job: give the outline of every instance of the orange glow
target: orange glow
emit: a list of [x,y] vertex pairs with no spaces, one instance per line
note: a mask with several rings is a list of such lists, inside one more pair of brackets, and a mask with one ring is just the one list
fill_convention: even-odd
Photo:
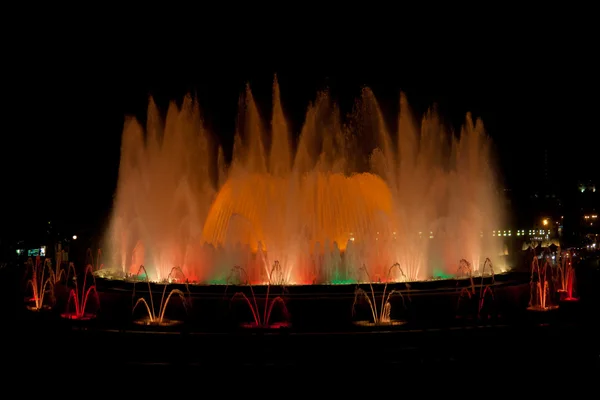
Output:
[[224,149],[214,145],[196,100],[187,95],[180,105],[172,101],[165,116],[151,99],[145,123],[127,117],[124,125],[118,183],[111,223],[106,235],[108,262],[125,273],[134,273],[144,264],[152,281],[164,281],[173,266],[180,267],[187,280],[216,284],[230,284],[229,270],[237,266],[249,271],[240,282],[269,282],[273,284],[329,283],[342,284],[366,280],[362,267],[367,266],[375,282],[385,278],[390,265],[400,263],[407,277],[396,274],[389,280],[414,280],[449,274],[458,259],[466,257],[478,268],[483,256],[499,254],[499,241],[485,239],[482,234],[501,224],[503,210],[498,201],[488,139],[481,121],[467,114],[459,138],[447,129],[433,108],[420,119],[412,113],[404,95],[400,95],[397,129],[391,131],[372,91],[364,88],[351,114],[345,117],[326,91],[319,93],[307,109],[297,140],[293,140],[281,103],[279,84],[274,80],[271,116],[261,114],[249,87],[241,97],[230,163],[225,160]]
[[[345,249],[350,233],[355,237],[365,237],[369,232],[362,232],[356,228],[363,226],[371,232],[387,230],[387,222],[377,216],[382,212],[390,216],[392,209],[392,197],[388,187],[382,179],[375,175],[367,173],[359,174],[348,177],[341,174],[319,173],[302,178],[298,184],[297,198],[289,198],[289,180],[268,175],[253,174],[239,178],[229,179],[220,191],[208,215],[203,232],[204,241],[217,245],[226,242],[250,244],[253,251],[257,251],[259,243],[273,243],[287,235],[280,233],[289,224],[290,214],[294,214],[295,220],[294,227],[303,227],[303,233],[313,247],[316,242],[324,243],[336,241],[341,251]],[[236,222],[231,230],[231,223],[235,218]],[[362,221],[372,221],[367,225]]]

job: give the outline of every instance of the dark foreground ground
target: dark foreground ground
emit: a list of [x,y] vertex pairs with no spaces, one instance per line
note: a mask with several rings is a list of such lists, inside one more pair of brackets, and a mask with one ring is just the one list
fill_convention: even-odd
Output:
[[586,298],[570,310],[564,308],[558,312],[526,314],[521,318],[509,320],[497,319],[492,322],[465,321],[437,326],[410,324],[394,330],[363,330],[318,332],[241,330],[222,333],[133,328],[107,328],[99,325],[74,324],[67,321],[42,318],[23,318],[22,293],[3,286],[2,299],[4,320],[0,326],[3,346],[1,361],[3,367],[2,382],[27,376],[54,377],[64,382],[80,377],[97,381],[99,377],[109,385],[143,380],[147,385],[187,378],[189,373],[210,387],[211,380],[236,382],[247,379],[255,383],[262,390],[289,380],[345,386],[358,385],[388,385],[388,379],[433,384],[439,379],[454,379],[458,382],[477,380],[506,380],[530,382],[535,378],[544,377],[544,382],[555,379],[558,386],[571,385],[566,376],[578,376],[582,387],[600,377],[600,338],[598,298],[598,267],[589,267],[581,277],[587,279]]
[[161,398],[177,388],[179,394],[201,396],[221,389],[224,398],[236,398],[259,392],[262,397],[288,397],[304,393],[309,396],[328,393],[341,397],[361,393],[366,397],[376,385],[378,394],[422,396],[426,393],[451,395],[455,390],[493,393],[550,395],[564,391],[597,396],[597,380],[600,375],[600,338],[598,327],[579,323],[524,323],[517,325],[477,325],[413,331],[408,327],[394,332],[266,333],[245,332],[217,334],[85,330],[76,328],[23,326],[19,329],[10,328],[12,337],[3,345],[13,353],[4,353],[3,385],[20,385],[24,381],[33,388],[27,392],[47,394],[53,383],[66,392],[101,393],[123,396],[126,390]]
[[540,363],[560,364],[564,366],[597,365],[600,358],[600,344],[597,327],[575,322],[554,323],[524,322],[520,324],[505,325],[500,323],[486,325],[482,323],[451,327],[412,330],[409,326],[396,330],[313,333],[244,331],[233,333],[216,333],[134,330],[104,330],[73,326],[25,326],[14,330],[13,343],[22,348],[15,360],[21,359],[27,365],[34,360],[43,360],[46,348],[53,356],[53,362],[67,366],[74,364],[91,368],[108,365],[115,367],[187,367],[203,369],[234,367],[244,369],[275,367],[280,370],[314,366],[348,370],[376,365],[404,369],[469,366],[475,361],[492,370],[500,370],[507,367],[525,372]]

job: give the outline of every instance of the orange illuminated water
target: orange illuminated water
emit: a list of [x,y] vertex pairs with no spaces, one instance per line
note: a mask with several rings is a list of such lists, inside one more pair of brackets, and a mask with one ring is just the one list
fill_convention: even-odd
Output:
[[487,256],[494,258],[499,252],[491,232],[500,226],[500,210],[493,169],[490,165],[490,143],[481,123],[468,116],[458,136],[447,131],[435,111],[428,112],[419,122],[413,118],[405,97],[401,95],[397,128],[393,132],[386,126],[374,94],[368,89],[364,89],[352,115],[342,120],[339,110],[326,93],[320,93],[313,104],[309,105],[299,139],[294,142],[282,109],[276,80],[273,89],[273,108],[269,118],[260,117],[249,87],[243,96],[231,163],[226,166],[222,149],[216,145],[204,127],[198,105],[188,96],[180,108],[172,103],[163,119],[151,100],[145,129],[136,119],[127,119],[123,133],[119,178],[111,226],[107,235],[112,262],[125,272],[136,271],[144,263],[152,280],[163,280],[174,266],[182,267],[189,279],[209,283],[224,283],[233,265],[244,266],[253,282],[265,282],[275,261],[279,262],[282,283],[354,282],[367,280],[361,268],[365,264],[372,277],[384,278],[391,265],[399,262],[409,279],[424,279],[438,273],[455,272],[458,259],[468,259],[476,268]]

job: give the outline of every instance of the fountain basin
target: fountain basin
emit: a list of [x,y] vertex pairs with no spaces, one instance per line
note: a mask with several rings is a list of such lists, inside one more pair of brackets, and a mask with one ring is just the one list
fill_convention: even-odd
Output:
[[553,305],[544,307],[538,306],[531,306],[527,307],[527,311],[536,312],[547,312],[555,310],[559,308],[559,306],[557,305]]
[[44,311],[48,311],[52,309],[52,307],[48,305],[43,305],[39,308],[35,306],[31,305],[26,305],[26,308],[30,311],[37,312]]
[[564,290],[558,290],[557,293],[559,294],[560,298],[560,302],[575,302],[579,301],[579,298],[574,296],[569,296],[568,291]]
[[481,315],[477,316],[476,314],[464,315],[456,315],[455,319],[457,320],[468,321],[474,321],[497,320],[502,318],[502,314],[488,314],[482,313]]
[[139,325],[147,326],[162,327],[170,327],[180,325],[184,322],[183,321],[177,320],[164,319],[160,320],[155,319],[151,319],[147,317],[148,318],[138,319],[133,321],[134,324]]
[[[388,283],[388,289],[401,289],[413,291],[451,289],[458,290],[469,287],[471,283],[468,278],[451,278],[449,279],[435,279],[419,281],[401,282],[392,282]],[[187,284],[175,282],[171,283],[150,282],[152,291],[162,291],[165,284],[171,289],[189,290],[192,295],[196,293],[223,295],[226,289],[233,294],[237,289],[250,287],[247,285],[236,285],[191,283]],[[305,284],[285,285],[286,291],[292,294],[325,294],[346,293],[350,287],[353,291],[357,285],[368,285],[368,282],[355,282],[357,283],[333,284]],[[131,292],[135,286],[137,292],[145,292],[146,281],[140,280],[107,278],[98,273],[96,277],[96,287],[98,291],[126,291]],[[527,281],[528,275],[520,272],[507,272],[500,274],[496,274],[494,278],[496,283],[502,283],[518,281]],[[492,276],[473,277],[476,287],[483,283],[486,287],[492,283]],[[270,285],[271,291],[280,294],[282,285]],[[251,286],[256,290],[266,290],[268,285],[255,284]],[[372,282],[374,288],[383,288],[385,282]]]
[[96,314],[91,313],[87,313],[79,314],[73,312],[69,312],[67,313],[61,313],[61,318],[68,319],[68,320],[87,321],[91,320],[96,318]]
[[579,298],[575,297],[567,297],[560,299],[560,302],[563,303],[575,303],[579,301]]
[[278,322],[267,324],[257,324],[256,322],[244,323],[240,324],[241,327],[247,329],[286,329],[291,327],[291,323],[283,321],[284,322]]
[[[180,289],[186,293],[187,307],[182,307],[178,298],[172,298],[176,302],[170,304],[166,311],[165,318],[185,321],[186,330],[218,331],[239,329],[241,321],[253,321],[251,314],[239,299],[231,300],[235,293],[242,292],[252,300],[253,291],[262,317],[266,303],[267,288],[269,293],[269,301],[278,296],[283,297],[295,331],[321,330],[325,331],[356,328],[355,320],[371,320],[367,304],[360,304],[356,310],[358,315],[352,313],[357,284],[337,285],[296,285],[287,287],[258,285],[252,287],[252,292],[249,285],[181,285],[173,283],[166,290]],[[459,296],[462,288],[471,286],[469,279],[448,279],[431,281],[409,282],[410,290],[404,282],[388,283],[387,293],[393,290],[402,292],[406,305],[399,296],[391,298],[393,319],[409,321],[412,325],[427,325],[435,321],[450,325],[455,323]],[[132,299],[134,284],[119,280],[108,280],[98,277],[96,282],[102,306],[102,319],[116,327],[130,325],[132,320]],[[493,286],[495,302],[490,311],[508,317],[522,314],[529,302],[529,274],[509,273],[496,276]],[[148,286],[137,284],[135,288],[135,297],[148,297]],[[373,289],[379,305],[385,284],[375,282]],[[151,290],[154,294],[163,292],[165,284],[151,283]],[[280,309],[276,306],[272,320],[280,322]],[[491,278],[484,277],[484,285],[491,285]],[[259,329],[249,324],[248,330]],[[368,284],[359,285],[364,289]]]
[[357,326],[363,327],[376,328],[387,328],[395,326],[401,326],[407,323],[407,321],[399,320],[392,320],[388,322],[377,322],[361,320],[362,321],[353,321],[353,324]]

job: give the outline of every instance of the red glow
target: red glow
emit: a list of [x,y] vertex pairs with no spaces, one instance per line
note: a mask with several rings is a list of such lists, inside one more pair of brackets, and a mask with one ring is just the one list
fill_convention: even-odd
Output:
[[73,320],[87,321],[88,320],[94,319],[97,315],[89,313],[80,314],[76,312],[67,312],[61,314],[61,317],[66,319]]
[[573,297],[567,297],[562,300],[562,301],[569,302],[575,302],[579,301],[579,298]]
[[575,301],[574,290],[575,282],[576,278],[573,263],[575,261],[573,253],[569,251],[563,253],[561,258],[561,262],[558,267],[559,271],[559,277],[561,288],[557,291],[560,293],[561,297],[565,296],[565,298],[560,300],[567,301]]
[[242,323],[240,326],[244,328],[251,329],[274,329],[287,328],[291,327],[291,323],[287,322],[279,322],[268,324],[258,324],[255,322],[252,322],[248,323]]
[[[96,303],[98,306],[100,302],[95,283],[95,279],[91,265],[87,265],[84,274],[83,285],[80,292],[79,284],[78,284],[76,271],[73,263],[70,263],[68,269],[69,272],[73,271],[73,275],[75,284],[75,289],[70,290],[65,314],[60,315],[64,318],[83,320],[88,320],[91,314],[86,312],[89,297],[92,293],[95,297]],[[87,284],[87,278],[89,274],[92,278],[93,284],[88,287]],[[75,318],[69,318],[68,315],[73,315],[78,316]],[[73,304],[75,309],[70,311],[71,304]],[[67,280],[69,275],[67,273]]]
[[199,281],[199,279],[197,275],[193,274],[189,275],[186,275],[186,279],[176,279],[172,282],[178,283],[198,283]]

